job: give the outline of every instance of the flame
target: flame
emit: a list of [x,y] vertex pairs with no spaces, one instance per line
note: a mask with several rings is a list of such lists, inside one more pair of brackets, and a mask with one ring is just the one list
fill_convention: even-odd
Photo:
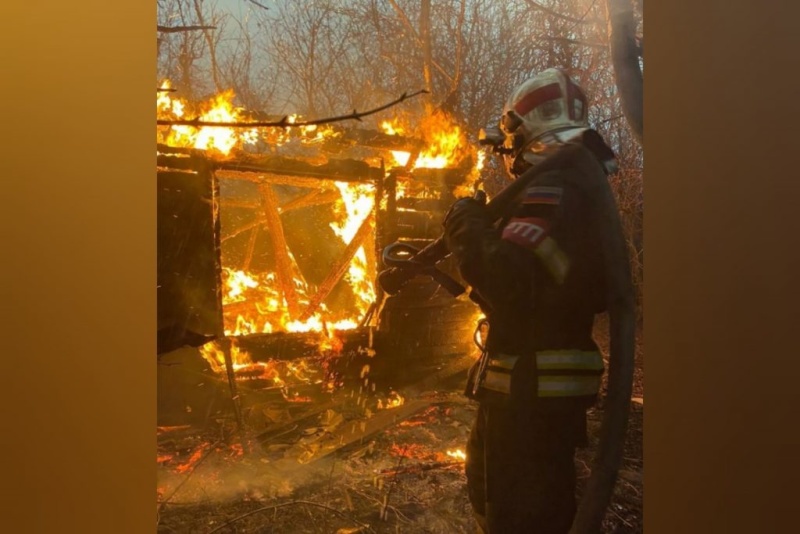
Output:
[[[189,147],[218,153],[227,156],[236,145],[255,144],[258,139],[258,132],[254,129],[246,129],[223,127],[204,127],[198,128],[182,125],[168,126],[165,132],[161,132],[162,142],[172,146]],[[232,90],[227,90],[198,105],[193,105],[181,98],[172,96],[169,92],[157,92],[157,116],[161,119],[175,119],[196,118],[205,122],[243,122],[242,109],[233,105],[234,94]],[[162,88],[170,88],[172,84],[167,80],[162,84]]]
[[466,461],[466,456],[465,452],[461,449],[454,449],[446,451],[447,456],[448,456],[457,460],[464,461]]
[[[420,152],[412,168],[447,168],[456,166],[471,153],[471,147],[467,140],[466,136],[450,115],[440,110],[434,110],[426,113],[420,122],[415,135],[424,141],[426,147]],[[409,128],[401,124],[399,119],[395,118],[391,121],[383,121],[379,126],[387,135],[405,135]],[[408,151],[391,151],[396,164],[400,166],[406,166],[411,155]]]
[[[355,329],[376,298],[374,266],[370,265],[367,249],[361,245],[352,258],[343,278],[350,286],[356,298],[354,309],[333,313],[322,303],[310,317],[303,319],[291,315],[275,272],[255,273],[223,267],[223,312],[225,336],[233,336],[278,332],[324,332],[328,338],[328,348],[338,352],[341,348],[341,342],[335,339],[335,331]],[[334,182],[341,195],[335,206],[337,220],[330,224],[331,230],[348,246],[372,212],[374,205],[374,186],[370,184],[354,184],[342,182]],[[290,253],[294,275],[294,289],[300,306],[303,310],[311,302],[316,290],[306,284],[296,262]]]
[[402,126],[399,121],[399,118],[394,118],[391,120],[386,120],[380,123],[380,127],[386,134],[391,135],[405,135],[405,127]]
[[[331,223],[331,227],[335,234],[340,237],[345,244],[349,244],[373,209],[374,205],[374,186],[365,184],[353,184],[341,182],[334,182],[341,193],[342,202],[346,215],[345,219],[340,223]],[[359,316],[363,316],[376,297],[374,284],[369,272],[366,251],[362,245],[356,252],[350,264],[346,278],[357,298],[357,305]],[[354,328],[358,324],[347,321],[346,324]]]
[[[208,151],[209,155],[228,156],[235,149],[241,149],[249,145],[256,145],[260,140],[277,147],[297,138],[304,144],[316,143],[339,135],[331,125],[313,125],[282,128],[278,127],[255,128],[205,127],[198,128],[182,125],[171,125],[166,127],[161,127],[157,136],[158,142],[173,146],[194,148]],[[248,117],[245,109],[234,105],[235,93],[229,89],[198,104],[190,102],[167,91],[157,91],[157,117],[164,120],[195,119],[206,122],[253,122]],[[286,118],[289,124],[295,124],[300,119],[298,115],[292,115]],[[166,79],[159,88],[166,89],[172,88],[172,83]]]

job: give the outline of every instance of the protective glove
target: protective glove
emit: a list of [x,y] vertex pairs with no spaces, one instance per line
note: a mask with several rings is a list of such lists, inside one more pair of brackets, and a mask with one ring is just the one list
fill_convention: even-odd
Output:
[[443,221],[444,231],[444,238],[450,252],[454,255],[462,267],[464,263],[474,263],[479,255],[485,233],[491,228],[492,222],[486,209],[485,196],[481,198],[463,198],[456,201],[447,212]]
[[492,224],[488,219],[488,215],[485,208],[486,204],[486,194],[482,191],[477,191],[474,197],[466,197],[458,199],[449,209],[444,218],[443,223],[443,227],[447,230],[449,225],[454,221],[466,219],[487,222],[487,224]]

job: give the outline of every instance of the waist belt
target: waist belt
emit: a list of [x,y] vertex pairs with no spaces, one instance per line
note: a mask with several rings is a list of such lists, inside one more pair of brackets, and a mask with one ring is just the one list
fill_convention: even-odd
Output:
[[[595,396],[599,391],[604,365],[601,354],[596,351],[554,350],[536,352],[537,382],[537,396],[542,397],[574,397]],[[520,356],[497,354],[489,357],[484,378],[481,387],[497,392],[509,394],[511,389],[511,378],[512,372]]]

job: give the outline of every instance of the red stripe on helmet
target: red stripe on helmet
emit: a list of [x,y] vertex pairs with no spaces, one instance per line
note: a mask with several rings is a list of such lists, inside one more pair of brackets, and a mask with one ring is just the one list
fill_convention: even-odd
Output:
[[514,105],[514,109],[519,115],[524,116],[532,110],[544,102],[556,99],[562,96],[560,85],[556,82],[537,89],[528,94]]

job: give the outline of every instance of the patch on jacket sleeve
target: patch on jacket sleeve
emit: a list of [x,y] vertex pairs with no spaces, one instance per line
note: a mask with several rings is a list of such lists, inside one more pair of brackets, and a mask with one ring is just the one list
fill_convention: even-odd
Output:
[[563,187],[543,186],[534,186],[527,189],[523,200],[523,204],[535,204],[558,205],[560,204],[563,193]]
[[548,220],[532,217],[526,218],[512,218],[503,229],[502,238],[531,250],[535,251],[541,242],[548,236],[549,226]]

